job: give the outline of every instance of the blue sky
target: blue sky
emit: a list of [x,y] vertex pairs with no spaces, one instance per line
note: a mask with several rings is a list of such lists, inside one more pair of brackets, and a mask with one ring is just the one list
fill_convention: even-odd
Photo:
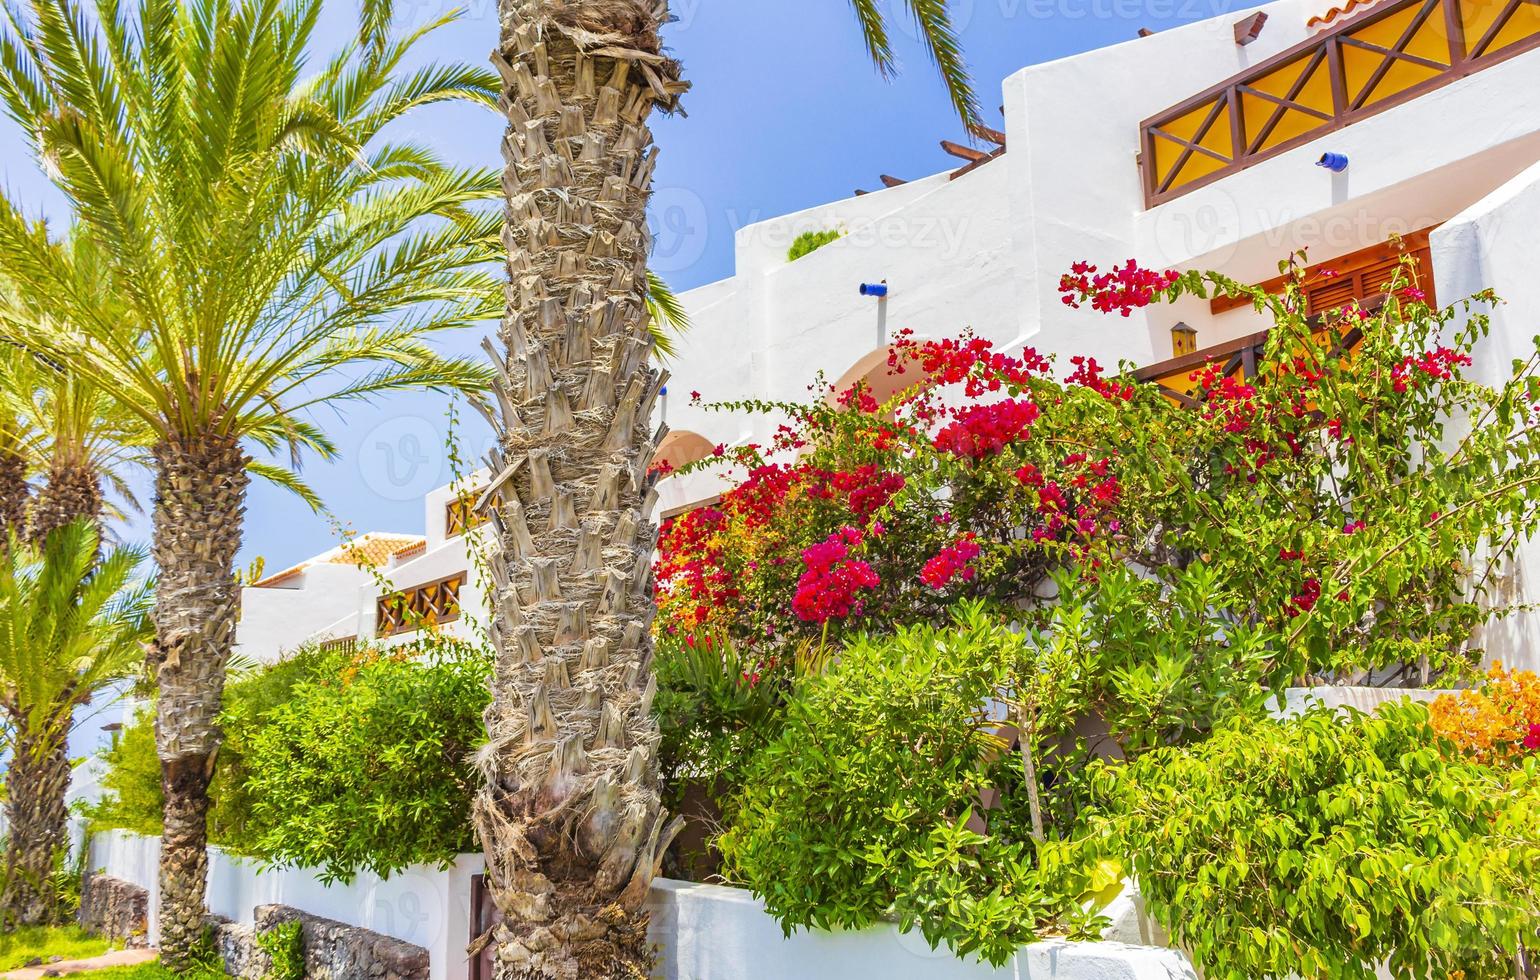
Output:
[[[903,72],[895,81],[882,81],[866,60],[847,0],[673,0],[678,21],[664,35],[696,89],[685,99],[687,117],[659,118],[653,127],[662,153],[656,177],[656,265],[677,290],[688,289],[732,274],[732,232],[749,223],[848,196],[857,187],[876,188],[880,172],[912,179],[957,165],[936,143],[961,134],[943,90],[903,16],[903,0],[882,0],[895,16],[894,36]],[[306,461],[301,473],[320,493],[338,519],[356,530],[423,531],[422,492],[448,481],[446,402],[440,395],[402,395],[317,416],[343,452],[336,462]],[[1252,4],[1227,0],[952,0],[988,124],[999,126],[1000,80],[1024,66],[1135,38],[1140,27],[1161,30]],[[285,492],[257,484],[249,500],[242,564],[262,555],[271,572],[336,544],[331,524]],[[497,116],[466,107],[428,109],[406,126],[449,158],[468,164],[497,165],[501,127]],[[14,127],[0,119],[0,185],[30,211],[66,222],[68,209],[39,172]],[[496,0],[471,0],[461,20],[436,34],[421,50],[423,59],[483,61],[496,39]],[[333,0],[321,25],[320,42],[340,41],[351,31],[357,6],[350,0]],[[399,17],[410,24],[443,14],[450,5],[429,0],[400,0]],[[461,427],[466,451],[477,458],[488,437],[474,414]],[[481,331],[468,331],[445,346],[469,352],[478,344]],[[138,517],[121,529],[126,538],[147,539],[148,522]]]

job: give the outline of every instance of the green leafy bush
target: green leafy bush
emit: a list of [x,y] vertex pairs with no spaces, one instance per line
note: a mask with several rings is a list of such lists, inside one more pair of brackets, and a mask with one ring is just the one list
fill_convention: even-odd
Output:
[[1375,717],[1316,710],[1292,721],[1236,721],[1196,747],[1153,751],[1129,766],[1103,769],[1098,780],[1108,813],[1098,821],[1108,852],[1129,857],[1155,916],[1211,978],[1307,977],[1372,978],[1380,962],[1396,977],[1463,976],[1469,979],[1514,977],[1514,952],[1521,939],[1540,932],[1540,766],[1532,756],[1517,770],[1501,771],[1468,761],[1440,742],[1429,724],[1426,707],[1408,702],[1383,708]]
[[255,938],[258,946],[268,956],[272,966],[268,980],[305,980],[305,964],[302,923],[298,919],[280,923],[268,930],[257,934]]
[[484,738],[482,713],[489,699],[487,662],[478,656],[423,661],[389,658],[366,661],[351,676],[296,684],[289,699],[261,715],[261,723],[244,731],[245,794],[252,809],[246,832],[253,852],[265,860],[319,869],[323,880],[348,879],[364,868],[383,877],[416,863],[445,863],[476,846],[468,815],[475,782],[468,756]]
[[[467,758],[483,737],[481,714],[488,700],[488,662],[479,649],[439,638],[427,653],[415,646],[341,653],[308,649],[230,684],[221,720],[226,736],[212,789],[211,841],[230,851],[276,863],[320,868],[325,879],[346,879],[365,869],[385,876],[415,863],[443,863],[476,846],[468,815],[474,778]],[[94,829],[120,828],[147,835],[160,833],[162,800],[151,711],[144,711],[109,750],[104,800],[85,811]]]
[[[245,786],[244,744],[250,733],[260,726],[263,715],[290,698],[296,684],[339,677],[350,665],[347,656],[309,646],[273,664],[237,676],[226,686],[222,719],[225,735],[211,792],[215,805],[210,815],[210,841],[236,853],[252,854],[245,830],[250,818],[251,802]],[[105,753],[107,768],[102,781],[103,798],[83,810],[95,830],[121,829],[147,835],[161,834],[163,802],[160,765],[156,751],[153,706],[144,707]]]
[[788,262],[793,262],[843,237],[844,232],[834,229],[804,232],[797,237],[789,248],[787,255]]
[[[1005,750],[984,710],[1008,682],[1011,659],[1004,651],[1020,647],[1020,639],[974,605],[958,613],[951,628],[913,627],[888,638],[861,638],[846,648],[831,672],[808,680],[801,694],[790,702],[783,733],[757,756],[747,774],[733,824],[720,840],[728,876],[750,886],[789,932],[797,927],[860,928],[890,918],[906,930],[916,927],[933,946],[942,943],[997,964],[1045,930],[1076,934],[1094,931],[1095,915],[1082,909],[1079,899],[1119,878],[1116,868],[1082,868],[1072,847],[1053,840],[1040,845],[1029,840],[1018,759]],[[968,827],[975,814],[988,820],[987,835]],[[986,812],[980,801],[998,791],[1001,803]]]

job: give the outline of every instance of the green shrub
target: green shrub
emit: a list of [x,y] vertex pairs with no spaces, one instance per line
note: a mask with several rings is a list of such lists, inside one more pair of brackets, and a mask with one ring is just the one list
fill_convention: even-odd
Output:
[[788,262],[793,262],[843,237],[844,232],[834,229],[804,232],[797,237],[789,248],[787,255]]
[[[210,841],[236,853],[252,854],[244,830],[250,819],[251,802],[245,786],[244,743],[266,713],[287,700],[298,683],[339,677],[349,664],[347,656],[308,646],[275,663],[231,678],[225,690],[222,720],[225,735],[210,796],[216,801],[210,816]],[[161,834],[163,802],[160,765],[156,750],[154,730],[154,705],[144,707],[105,753],[107,768],[101,783],[105,792],[100,801],[83,809],[94,830],[121,829],[150,836]]]
[[272,965],[268,980],[305,980],[305,964],[302,923],[297,920],[278,923],[272,928],[256,935],[257,946],[269,957]]
[[[811,678],[789,706],[785,730],[753,761],[732,825],[720,840],[728,875],[751,887],[788,932],[798,927],[859,928],[890,918],[906,930],[916,927],[933,946],[942,943],[997,964],[1045,929],[1079,935],[1094,931],[1095,919],[1077,900],[1119,878],[1116,868],[1081,868],[1070,846],[1054,841],[1038,846],[1028,839],[1018,762],[991,733],[984,709],[1007,682],[1010,657],[1002,654],[1021,640],[977,608],[968,608],[950,629],[908,628],[889,638],[862,638],[844,650],[837,666],[824,676]],[[1000,790],[1001,805],[983,813],[980,794]],[[967,828],[975,812],[988,817],[987,836]]]
[[260,723],[243,730],[244,793],[252,810],[244,832],[252,854],[273,862],[319,869],[323,880],[348,879],[365,868],[384,877],[414,863],[446,863],[476,846],[468,815],[475,784],[468,756],[484,738],[482,713],[489,699],[487,661],[477,655],[425,661],[387,658],[365,661],[349,676],[296,683],[288,699],[262,714]]
[[1211,978],[1308,977],[1371,978],[1383,962],[1394,977],[1463,976],[1472,979],[1514,977],[1513,953],[1520,939],[1540,932],[1540,766],[1532,756],[1517,771],[1500,771],[1461,759],[1436,739],[1424,706],[1404,702],[1368,716],[1318,710],[1292,721],[1236,721],[1191,749],[1158,749],[1127,767],[1104,769],[1098,781],[1108,814],[1099,822],[1108,851],[1130,857],[1152,912]]
[[[236,680],[227,689],[221,721],[226,737],[211,791],[210,840],[228,851],[277,863],[320,868],[325,879],[347,879],[365,868],[385,876],[415,863],[444,863],[475,846],[468,812],[474,783],[467,757],[483,737],[481,714],[488,700],[488,661],[477,648],[440,639],[424,660],[418,647],[396,647],[384,652],[367,649],[348,654],[310,649]],[[94,830],[118,828],[151,835],[160,833],[162,800],[151,710],[146,710],[123,732],[109,753],[103,800],[85,811]]]
[[107,766],[101,781],[103,794],[97,802],[83,806],[82,812],[89,822],[91,832],[119,829],[149,836],[159,835],[162,830],[163,797],[161,787],[161,770],[156,750],[153,706],[141,708],[130,723],[123,728],[114,742],[103,754]]

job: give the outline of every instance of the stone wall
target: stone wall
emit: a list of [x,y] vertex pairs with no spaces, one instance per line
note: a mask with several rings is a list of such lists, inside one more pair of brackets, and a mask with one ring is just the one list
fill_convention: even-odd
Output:
[[257,936],[283,923],[297,920],[302,924],[306,980],[430,980],[430,956],[426,949],[361,928],[317,916],[284,905],[263,905],[255,909],[253,927],[223,921],[215,927],[215,944],[229,972],[242,980],[265,980],[272,966],[269,958],[257,943]]
[[149,894],[147,889],[127,881],[104,874],[88,874],[83,884],[79,916],[80,925],[89,931],[100,934],[128,948],[145,948],[148,944]]

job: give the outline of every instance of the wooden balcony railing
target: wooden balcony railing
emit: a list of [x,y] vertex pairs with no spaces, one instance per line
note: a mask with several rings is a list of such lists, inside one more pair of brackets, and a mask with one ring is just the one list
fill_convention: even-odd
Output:
[[1147,206],[1158,204],[1540,45],[1540,4],[1532,0],[1398,0],[1371,9],[1141,123],[1140,162]]
[[457,620],[461,613],[459,595],[465,580],[465,573],[461,572],[440,580],[378,598],[376,636],[385,637],[439,625]]
[[[1178,405],[1195,408],[1202,404],[1203,394],[1199,389],[1198,375],[1211,365],[1220,367],[1220,376],[1247,381],[1257,376],[1259,364],[1263,362],[1269,331],[1265,330],[1137,369],[1132,375],[1137,380],[1156,384],[1164,395]],[[1315,336],[1324,348],[1351,357],[1363,340],[1363,332],[1355,327],[1340,335],[1326,332],[1324,327]]]
[[[488,520],[487,515],[475,512],[474,506],[486,489],[480,488],[472,493],[452,498],[446,506],[446,538],[453,537],[485,524]],[[493,497],[493,506],[500,507],[502,502],[501,493]]]

